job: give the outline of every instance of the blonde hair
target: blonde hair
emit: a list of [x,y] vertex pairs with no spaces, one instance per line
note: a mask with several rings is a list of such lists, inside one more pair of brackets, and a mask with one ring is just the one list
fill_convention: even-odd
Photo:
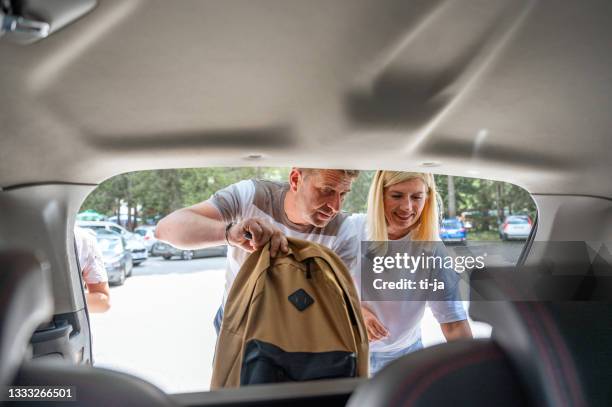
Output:
[[420,179],[427,186],[427,193],[425,205],[415,227],[412,232],[412,241],[440,241],[439,232],[439,213],[437,199],[437,193],[433,174],[425,173],[390,171],[379,171],[376,172],[369,190],[367,216],[368,239],[372,241],[389,241],[388,236],[387,224],[384,211],[384,188],[403,182],[415,179]]

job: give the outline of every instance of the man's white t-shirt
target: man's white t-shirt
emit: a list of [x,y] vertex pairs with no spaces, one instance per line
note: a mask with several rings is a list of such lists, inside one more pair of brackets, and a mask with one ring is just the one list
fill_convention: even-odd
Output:
[[[435,317],[439,323],[447,323],[467,319],[467,315],[459,298],[457,290],[448,290],[448,300],[438,301],[362,301],[363,305],[373,312],[389,332],[389,337],[370,343],[370,352],[395,352],[411,346],[421,338],[421,331],[420,324],[426,305],[430,307]],[[351,223],[355,234],[360,242],[369,240],[367,230],[366,214],[355,214],[350,216],[347,223]],[[361,295],[361,269],[357,260],[357,266],[350,269],[358,291]],[[400,240],[410,241],[409,234]]]
[[[343,261],[348,269],[355,267],[359,248],[359,243],[352,234],[354,229],[345,221],[349,216],[341,212],[336,216],[324,227],[316,227],[312,225],[302,225],[291,222],[284,211],[284,201],[286,193],[289,188],[288,183],[259,180],[244,180],[229,186],[215,193],[208,201],[218,209],[226,223],[237,222],[247,218],[261,218],[278,227],[286,236],[298,238],[321,244],[333,250]],[[232,284],[242,265],[250,253],[240,248],[228,247],[225,291],[223,301],[224,305]]]

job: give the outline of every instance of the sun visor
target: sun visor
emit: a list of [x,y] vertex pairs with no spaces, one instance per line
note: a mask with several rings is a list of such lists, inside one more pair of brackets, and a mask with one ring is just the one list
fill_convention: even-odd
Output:
[[0,0],[0,36],[3,40],[23,44],[30,44],[45,38],[88,13],[96,6],[97,0]]

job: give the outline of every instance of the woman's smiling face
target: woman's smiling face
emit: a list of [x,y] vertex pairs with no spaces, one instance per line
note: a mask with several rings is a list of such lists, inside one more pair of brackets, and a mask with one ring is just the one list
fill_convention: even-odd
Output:
[[419,220],[428,197],[428,189],[425,183],[419,178],[415,178],[384,188],[383,198],[384,210],[388,231],[388,238],[393,240],[401,238],[411,231],[416,225]]

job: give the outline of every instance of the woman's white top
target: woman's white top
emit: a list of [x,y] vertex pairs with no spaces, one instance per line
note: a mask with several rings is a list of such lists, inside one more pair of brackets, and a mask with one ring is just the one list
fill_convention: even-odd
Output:
[[[453,289],[447,291],[444,295],[445,301],[361,301],[363,305],[373,312],[389,332],[389,337],[370,343],[370,352],[395,352],[409,347],[421,338],[420,322],[423,316],[426,305],[430,307],[439,324],[468,319],[462,303],[459,299],[458,287],[456,283]],[[366,214],[354,214],[349,217],[348,221],[350,221],[355,229],[355,235],[359,237],[361,241],[368,241]],[[358,260],[358,266],[350,270],[352,275],[361,296],[361,268]],[[398,241],[410,241],[410,236],[406,235]]]

